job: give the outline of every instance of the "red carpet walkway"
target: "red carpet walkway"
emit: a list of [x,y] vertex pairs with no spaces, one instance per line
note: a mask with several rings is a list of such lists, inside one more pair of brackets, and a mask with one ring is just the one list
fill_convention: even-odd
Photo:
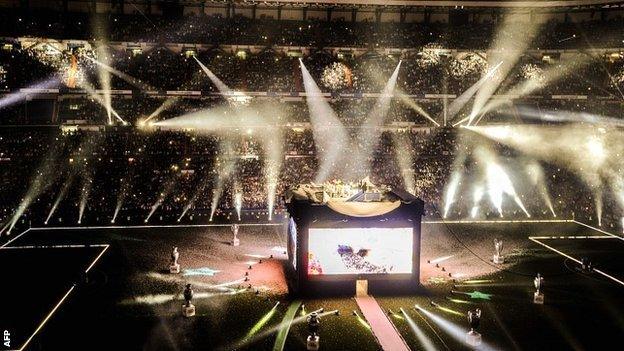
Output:
[[366,296],[364,297],[356,297],[355,299],[359,307],[370,326],[381,347],[385,351],[409,351],[409,348],[394,326],[390,321],[377,302],[372,296]]

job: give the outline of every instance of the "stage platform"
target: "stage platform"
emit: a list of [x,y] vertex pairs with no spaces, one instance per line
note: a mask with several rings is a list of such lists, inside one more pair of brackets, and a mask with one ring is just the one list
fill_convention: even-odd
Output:
[[398,331],[390,321],[387,316],[377,302],[373,296],[361,296],[355,298],[356,301],[364,317],[368,322],[382,350],[387,351],[409,351],[410,349],[405,342]]

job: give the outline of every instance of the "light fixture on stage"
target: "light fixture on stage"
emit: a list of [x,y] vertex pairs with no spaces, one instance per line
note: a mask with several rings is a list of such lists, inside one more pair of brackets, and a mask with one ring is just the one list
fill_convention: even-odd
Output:
[[44,90],[58,87],[60,82],[59,78],[56,74],[46,79],[35,83],[30,85],[25,88],[21,89],[17,92],[10,93],[0,98],[0,111],[4,108],[15,104],[27,98],[30,91]]

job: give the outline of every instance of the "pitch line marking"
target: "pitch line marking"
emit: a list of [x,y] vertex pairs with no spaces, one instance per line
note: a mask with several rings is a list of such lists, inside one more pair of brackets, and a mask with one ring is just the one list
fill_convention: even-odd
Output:
[[576,222],[577,224],[588,228],[594,230],[621,240],[624,240],[624,237],[611,233],[607,232],[603,230],[578,221],[574,220],[575,224]]
[[30,231],[33,228],[30,228],[26,230],[13,238],[5,243],[1,246],[0,247],[0,248],[4,248],[8,246],[8,245],[22,236]]
[[546,240],[559,240],[576,239],[580,239],[578,240],[585,239],[616,239],[615,237],[606,235],[604,236],[529,236],[529,239]]
[[[53,315],[65,301],[72,292],[76,288],[76,284],[74,283],[59,301],[41,322],[35,330],[26,341],[18,350],[21,351],[25,350],[28,345],[33,339],[41,330]],[[91,263],[88,267],[84,272],[87,273],[89,272],[108,249],[110,245],[91,245],[91,247],[103,247],[102,251],[98,255]],[[90,247],[85,245],[84,247],[77,245],[58,245],[56,246],[46,247],[49,248],[61,248],[65,247],[76,248],[85,248]],[[31,247],[7,247],[6,245],[11,242],[8,242],[0,248],[1,249],[27,249]],[[31,229],[29,229],[28,230],[20,235],[21,236]]]
[[[565,253],[537,240],[533,238],[528,238],[532,241],[551,250],[556,253],[569,259],[581,265],[582,263],[581,261]],[[593,269],[593,271],[602,275],[610,279],[623,286],[624,286],[624,281],[618,279],[598,269]]]
[[92,244],[88,245],[84,244],[73,244],[71,245],[34,245],[14,246],[0,247],[0,249],[8,250],[11,249],[53,249],[74,248],[94,248],[110,246],[107,244]]
[[498,224],[521,223],[574,223],[574,220],[570,219],[563,219],[531,220],[527,219],[525,220],[437,220],[423,221],[420,223],[427,224],[489,224]]

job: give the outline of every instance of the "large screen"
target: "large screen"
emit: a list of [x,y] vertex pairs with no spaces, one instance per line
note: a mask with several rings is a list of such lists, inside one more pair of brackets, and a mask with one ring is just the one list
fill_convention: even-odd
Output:
[[317,275],[360,274],[412,274],[412,261],[413,239],[412,228],[309,228],[308,275]]

